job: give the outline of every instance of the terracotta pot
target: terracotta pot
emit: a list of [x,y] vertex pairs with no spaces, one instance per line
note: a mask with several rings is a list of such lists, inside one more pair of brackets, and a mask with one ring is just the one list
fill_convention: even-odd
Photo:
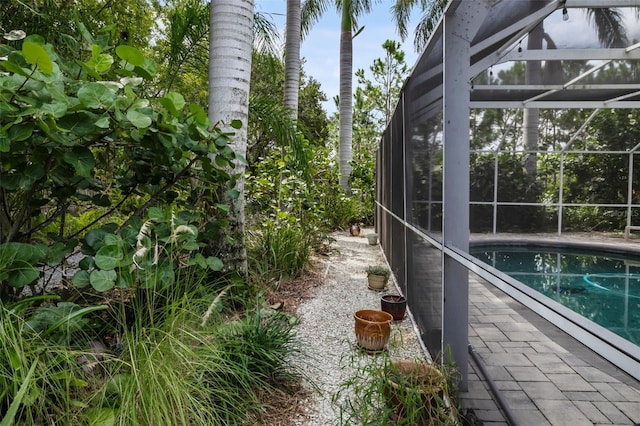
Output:
[[393,317],[395,321],[399,321],[403,319],[405,315],[407,302],[405,297],[398,295],[386,294],[381,297],[381,310],[385,312],[390,313]]
[[365,309],[356,311],[354,315],[355,323],[355,332],[358,345],[365,350],[374,351],[378,351],[383,350],[389,339],[393,317],[388,313],[376,310]]
[[368,288],[372,290],[380,291],[384,289],[386,285],[387,279],[387,277],[383,275],[368,274],[367,276],[368,282]]
[[438,418],[443,414],[438,408],[442,405],[444,394],[444,376],[437,366],[423,362],[400,360],[392,363],[385,372],[386,376],[383,392],[387,405],[394,410],[396,419],[403,419],[417,425],[426,425],[439,424]]

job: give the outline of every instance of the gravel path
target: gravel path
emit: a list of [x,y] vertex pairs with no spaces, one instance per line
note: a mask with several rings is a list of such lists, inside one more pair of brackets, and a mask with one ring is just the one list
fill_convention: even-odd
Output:
[[[366,236],[373,229],[363,229],[360,237],[349,236],[348,232],[335,233],[331,235],[335,240],[333,247],[338,251],[323,261],[323,283],[316,289],[314,295],[298,307],[297,314],[300,320],[297,330],[306,356],[301,360],[303,369],[310,380],[316,387],[304,413],[293,421],[295,426],[325,426],[339,423],[339,408],[331,402],[341,383],[353,375],[357,367],[357,362],[365,362],[369,355],[359,356],[355,344],[354,322],[353,313],[360,309],[380,309],[380,296],[385,293],[400,294],[391,280],[384,293],[368,290],[365,268],[370,264],[385,264],[380,247],[369,245]],[[414,359],[424,356],[409,315],[406,315],[404,321],[393,323],[391,336],[387,349],[391,359]]]

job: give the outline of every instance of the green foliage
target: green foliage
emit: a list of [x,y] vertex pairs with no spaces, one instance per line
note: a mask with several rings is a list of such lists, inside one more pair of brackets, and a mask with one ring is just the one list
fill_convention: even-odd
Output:
[[17,0],[5,0],[0,5],[0,30],[3,34],[13,30],[21,30],[29,34],[38,34],[56,45],[61,55],[69,58],[84,47],[82,43],[83,37],[88,34],[98,34],[98,38],[104,41],[111,40],[116,44],[126,43],[141,48],[146,46],[155,26],[154,11],[157,7],[157,2],[150,0],[134,0],[127,2],[103,2],[92,0],[80,0],[73,2],[58,0],[45,0],[37,2],[27,3]]
[[[40,264],[58,264],[78,243],[65,232],[66,217],[84,214],[95,209],[102,212],[94,221],[102,221],[110,215],[122,222],[122,214],[137,216],[149,205],[161,203],[189,209],[192,213],[191,222],[197,222],[210,238],[224,223],[219,219],[225,212],[225,206],[202,202],[219,188],[234,184],[231,177],[223,170],[237,158],[228,144],[230,135],[209,129],[211,125],[203,109],[196,105],[187,105],[181,95],[171,92],[158,99],[148,99],[143,96],[141,83],[154,77],[156,65],[132,46],[119,46],[113,50],[94,44],[85,62],[66,63],[57,57],[52,47],[35,35],[25,38],[21,51],[7,45],[0,45],[0,67],[7,71],[0,78],[0,188],[0,284],[4,297],[14,297],[19,291],[10,291],[9,286],[19,289],[36,281]],[[96,256],[95,273],[82,282],[102,291],[112,288],[118,278],[114,272],[116,264],[121,267],[132,263],[132,256],[125,256],[126,237],[112,236],[105,245],[106,234],[115,232],[117,225],[106,225],[93,233],[94,244],[87,243],[88,254]],[[48,246],[35,246],[30,254],[12,242],[29,244],[38,234]],[[54,223],[60,224],[60,232],[43,235],[42,231]],[[160,267],[156,273],[169,277],[172,272]],[[203,265],[212,260],[196,258],[194,262]],[[193,182],[198,182],[198,190],[192,189]],[[130,222],[126,231],[131,236]],[[128,211],[120,209],[128,203]],[[61,242],[51,246],[51,240]]]
[[257,391],[272,391],[282,379],[297,375],[290,365],[288,355],[298,352],[292,323],[287,316],[259,310],[249,312],[246,317],[230,322],[223,322],[221,317],[214,317],[200,326],[201,308],[192,297],[185,298],[175,294],[167,304],[163,320],[142,326],[136,325],[122,335],[122,353],[109,371],[107,383],[92,401],[92,405],[115,419],[116,425],[155,424],[235,425],[246,424],[258,417],[262,406]]
[[[0,306],[0,403],[5,421],[21,424],[104,424],[124,425],[153,424],[238,425],[257,420],[264,406],[258,392],[269,392],[288,380],[295,380],[300,373],[289,364],[291,354],[299,354],[292,317],[259,309],[231,322],[226,322],[220,313],[226,290],[213,297],[201,299],[190,293],[172,291],[161,294],[148,288],[144,304],[135,300],[143,294],[119,302],[129,308],[110,311],[119,331],[108,340],[114,343],[108,347],[95,343],[104,330],[93,329],[93,312],[107,307],[81,308],[68,302],[50,303],[35,308],[30,305],[46,300],[41,297],[22,301],[11,306]],[[154,297],[162,300],[162,307],[153,315],[149,307],[156,304]],[[129,321],[129,315],[142,320]]]
[[369,275],[377,275],[384,276],[386,280],[387,279],[388,279],[390,275],[390,271],[389,270],[386,266],[380,265],[369,265],[366,269],[365,267],[365,272]]
[[143,223],[139,218],[134,218],[118,228],[113,224],[108,224],[89,232],[84,240],[83,251],[86,256],[80,263],[80,269],[73,277],[73,284],[81,288],[89,286],[100,293],[116,287],[123,288],[149,288],[163,290],[188,281],[179,279],[179,275],[189,276],[194,273],[205,275],[210,272],[222,271],[223,263],[217,256],[205,256],[202,252],[208,237],[206,233],[200,234],[197,223],[198,215],[185,211],[176,214],[171,208],[164,210],[155,207],[148,210],[148,219]]
[[[536,202],[541,193],[541,185],[537,182],[531,182],[525,174],[523,157],[515,154],[511,155],[503,154],[498,156],[498,201],[522,202],[527,203]],[[495,154],[472,154],[470,169],[471,201],[493,201],[493,193],[495,186],[494,181]],[[510,232],[531,232],[539,229],[542,219],[542,210],[528,206],[516,205],[498,211],[498,221],[501,225],[501,231]],[[483,214],[472,214],[470,219],[472,232],[483,232],[492,229],[492,215],[485,210]]]
[[266,384],[273,386],[287,381],[296,377],[299,373],[289,365],[288,360],[292,357],[303,355],[297,341],[294,327],[296,323],[295,318],[284,314],[263,309],[258,309],[239,321],[231,322],[223,325],[219,332],[218,349],[227,357],[228,362],[244,366],[251,375],[247,379],[252,387]]
[[294,216],[283,211],[276,210],[274,216],[269,218],[263,223],[252,249],[252,263],[259,271],[264,271],[264,275],[278,279],[299,276],[309,262],[315,238],[309,235],[309,230],[304,228],[300,222]]
[[90,386],[86,374],[78,358],[87,354],[84,349],[93,336],[86,334],[88,319],[84,317],[91,312],[105,307],[82,308],[67,302],[48,304],[38,308],[30,306],[39,299],[33,298],[8,307],[4,305],[0,306],[0,410],[4,415],[3,422],[23,424],[42,424],[46,422],[53,422],[59,424],[79,424],[81,407],[86,407]]
[[375,192],[376,188],[375,175],[376,159],[375,154],[366,151],[357,156],[356,160],[351,162],[352,166],[351,181],[351,198],[355,200],[356,204],[356,217],[352,218],[350,222],[368,224],[373,224],[375,209]]
[[[362,359],[362,355],[351,359],[354,370],[352,374],[340,384],[338,391],[333,396],[333,402],[338,405],[340,412],[339,425],[352,425],[385,426],[389,424],[400,425],[453,425],[458,424],[455,411],[450,405],[450,397],[455,390],[454,371],[449,371],[443,365],[436,363],[429,364],[434,369],[429,376],[408,374],[385,353],[377,357]],[[425,361],[415,360],[419,365]]]
[[400,48],[400,43],[392,40],[387,40],[381,45],[386,55],[382,58],[376,58],[369,68],[370,79],[362,68],[355,72],[358,82],[358,86],[354,95],[355,99],[354,110],[354,130],[361,131],[358,127],[374,126],[377,134],[373,141],[375,147],[380,137],[390,120],[399,99],[401,89],[411,69],[405,62],[405,54]]

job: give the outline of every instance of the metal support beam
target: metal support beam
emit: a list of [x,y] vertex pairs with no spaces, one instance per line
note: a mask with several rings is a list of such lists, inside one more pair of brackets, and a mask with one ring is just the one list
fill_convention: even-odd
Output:
[[[488,12],[490,5],[484,1],[465,2],[465,7],[446,14],[444,20],[443,42],[444,48],[443,69],[444,91],[443,95],[444,117],[444,173],[443,242],[445,246],[451,246],[468,252],[469,240],[469,159],[470,127],[469,123],[470,105],[470,83],[468,77],[471,41]],[[443,252],[443,348],[450,350],[453,359],[462,376],[460,387],[462,391],[468,390],[468,269]]]

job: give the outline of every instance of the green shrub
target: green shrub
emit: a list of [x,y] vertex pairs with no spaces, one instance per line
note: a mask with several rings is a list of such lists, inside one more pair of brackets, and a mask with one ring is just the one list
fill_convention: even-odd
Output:
[[303,228],[300,222],[289,213],[278,211],[274,218],[268,219],[262,226],[250,249],[252,267],[261,272],[265,277],[277,279],[284,277],[295,277],[301,274],[305,267],[309,262],[311,254],[313,250],[314,240],[312,232]]
[[[123,257],[126,238],[116,232],[130,218],[138,218],[153,205],[171,206],[177,211],[190,211],[190,223],[197,222],[202,239],[214,240],[218,230],[225,225],[229,206],[211,202],[213,194],[226,190],[232,179],[224,169],[232,165],[237,156],[229,145],[231,135],[213,127],[200,105],[187,105],[181,94],[170,92],[159,98],[146,95],[146,83],[153,81],[157,65],[132,46],[110,46],[105,38],[94,39],[84,31],[84,42],[90,48],[80,52],[83,56],[67,62],[57,56],[53,47],[38,36],[32,35],[14,43],[0,45],[0,104],[5,106],[0,117],[0,179],[3,195],[0,199],[0,208],[5,219],[0,229],[0,294],[4,301],[15,300],[24,286],[32,286],[40,277],[41,267],[59,265],[77,246],[76,236],[89,232],[85,247],[94,258],[95,265],[87,265],[75,282],[104,292],[121,282],[114,267],[101,267],[98,258],[118,261],[122,267],[132,257]],[[167,268],[158,268],[159,272],[170,274]],[[195,259],[201,264],[212,259]],[[43,245],[34,245],[33,241],[43,241]],[[30,247],[8,246],[13,243]]]

